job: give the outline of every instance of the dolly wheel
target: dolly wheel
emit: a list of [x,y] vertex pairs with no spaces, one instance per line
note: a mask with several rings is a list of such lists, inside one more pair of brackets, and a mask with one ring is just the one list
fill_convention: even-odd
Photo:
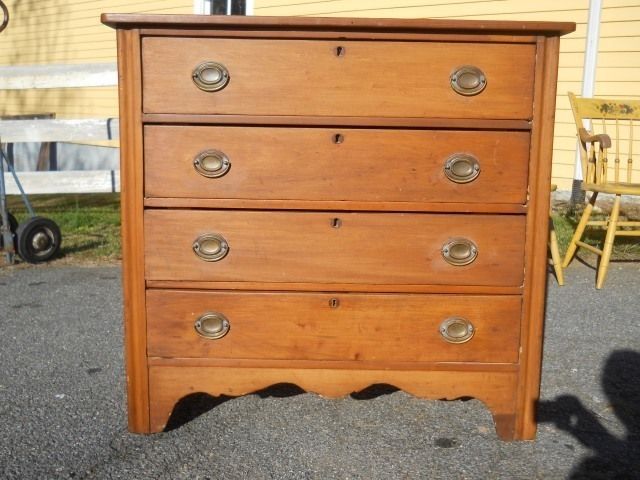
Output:
[[50,219],[42,217],[32,217],[18,226],[16,233],[17,241],[16,239],[17,249],[19,254],[23,260],[29,263],[37,263],[44,262],[50,259],[59,251],[61,243],[61,235],[59,227]]
[[[11,213],[7,212],[10,230],[14,237],[15,239],[15,234],[18,227],[18,222],[17,220]],[[0,235],[0,249],[4,248],[4,240],[2,235]],[[0,225],[2,225],[2,217],[0,214]]]

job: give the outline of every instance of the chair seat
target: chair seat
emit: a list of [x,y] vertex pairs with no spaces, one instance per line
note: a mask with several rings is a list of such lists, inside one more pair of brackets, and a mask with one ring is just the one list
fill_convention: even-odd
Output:
[[581,188],[584,190],[603,193],[627,195],[640,195],[640,183],[614,182],[609,182],[601,184],[583,183]]

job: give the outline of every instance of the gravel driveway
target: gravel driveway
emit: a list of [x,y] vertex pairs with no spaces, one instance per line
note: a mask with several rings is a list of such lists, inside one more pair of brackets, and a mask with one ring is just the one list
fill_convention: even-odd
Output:
[[353,397],[332,400],[284,387],[227,401],[211,402],[209,398],[191,407],[205,413],[184,424],[177,415],[171,431],[149,436],[132,435],[126,431],[123,363],[120,268],[114,267],[46,267],[0,270],[0,319],[2,331],[0,350],[0,478],[245,479],[471,479],[640,478],[640,271],[637,263],[612,263],[605,290],[595,292],[593,270],[575,261],[566,273],[567,285],[560,289],[550,277],[539,430],[536,442],[502,442],[497,439],[489,412],[477,400],[445,402],[420,400],[391,388],[373,388]]

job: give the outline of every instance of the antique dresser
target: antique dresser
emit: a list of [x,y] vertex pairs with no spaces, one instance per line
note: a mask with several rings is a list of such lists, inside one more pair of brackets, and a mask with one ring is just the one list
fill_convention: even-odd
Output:
[[287,382],[327,397],[343,396],[375,384],[390,384],[417,396],[432,399],[479,398],[492,412],[501,439],[532,439],[535,435],[535,408],[539,390],[545,286],[550,173],[559,36],[574,30],[574,24],[538,22],[179,16],[104,14],[103,22],[117,29],[119,70],[125,330],[130,429],[135,432],[162,431],[177,401],[193,393],[238,396]]

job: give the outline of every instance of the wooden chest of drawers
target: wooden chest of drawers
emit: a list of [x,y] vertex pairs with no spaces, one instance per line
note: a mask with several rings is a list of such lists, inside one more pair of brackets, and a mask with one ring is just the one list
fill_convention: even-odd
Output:
[[425,398],[477,397],[491,409],[502,439],[529,439],[535,436],[535,404],[538,399],[546,270],[547,216],[559,35],[572,31],[574,24],[409,20],[108,15],[102,21],[118,29],[121,122],[123,254],[126,342],[130,430],[137,432],[162,431],[176,402],[191,393],[240,396],[284,381],[329,397],[341,396],[385,382]]

